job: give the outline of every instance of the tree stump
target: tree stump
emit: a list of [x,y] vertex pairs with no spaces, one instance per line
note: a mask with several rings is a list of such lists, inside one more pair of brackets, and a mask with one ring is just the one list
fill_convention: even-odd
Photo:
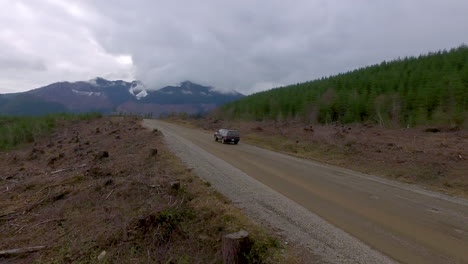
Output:
[[250,239],[249,239],[247,231],[241,230],[241,231],[223,236],[222,243],[222,250],[223,264],[240,264],[247,263],[247,259],[246,259],[245,255],[249,253],[251,245]]

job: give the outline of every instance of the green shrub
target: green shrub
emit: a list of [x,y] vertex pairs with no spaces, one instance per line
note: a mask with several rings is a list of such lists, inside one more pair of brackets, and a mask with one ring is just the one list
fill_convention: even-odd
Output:
[[251,248],[249,252],[245,255],[245,257],[248,263],[257,264],[261,264],[266,263],[268,259],[271,254],[271,250],[275,248],[281,248],[281,244],[278,240],[271,238],[265,238],[267,239],[255,240],[251,241]]

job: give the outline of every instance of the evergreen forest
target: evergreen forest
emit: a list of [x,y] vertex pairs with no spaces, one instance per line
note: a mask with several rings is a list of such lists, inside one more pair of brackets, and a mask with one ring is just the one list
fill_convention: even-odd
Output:
[[457,48],[424,54],[418,57],[405,57],[328,77],[260,92],[222,106],[217,113],[219,118],[249,120],[294,120],[310,123],[376,123],[382,126],[401,126],[442,125],[464,127],[468,127],[468,46],[462,45]]

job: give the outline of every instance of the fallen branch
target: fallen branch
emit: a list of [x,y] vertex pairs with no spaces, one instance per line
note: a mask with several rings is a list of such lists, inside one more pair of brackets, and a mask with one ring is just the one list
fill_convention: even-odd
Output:
[[55,174],[65,171],[73,169],[74,168],[69,167],[71,168],[67,168],[56,170],[57,171],[52,171],[51,174]]
[[76,180],[72,179],[70,180],[64,181],[60,183],[52,184],[44,187],[38,191],[37,190],[36,194],[40,193],[44,190],[48,188],[59,186],[67,184],[72,183]]
[[88,164],[83,164],[79,165],[75,167],[71,167],[65,168],[50,172],[52,174],[56,174],[64,171],[71,170],[79,168],[82,168],[86,166]]
[[105,200],[107,200],[114,191],[113,189],[106,197]]
[[13,212],[10,212],[0,215],[0,218],[7,217],[13,214],[19,213],[15,211],[11,211]]
[[[31,227],[31,228],[39,225],[55,221],[62,221],[66,219],[64,218],[58,218],[56,219],[51,219],[35,224],[29,227]],[[27,226],[24,226],[22,227],[14,233],[16,234],[18,233]]]
[[33,227],[43,224],[56,221],[62,221],[66,219],[67,218],[55,218],[57,219],[52,219],[41,222],[36,224],[30,227]]
[[185,199],[185,193],[181,200],[178,206],[179,207],[182,205]]
[[34,246],[36,247],[19,248],[15,249],[5,250],[0,251],[0,256],[11,255],[26,253],[37,251],[43,249],[47,247],[45,246]]

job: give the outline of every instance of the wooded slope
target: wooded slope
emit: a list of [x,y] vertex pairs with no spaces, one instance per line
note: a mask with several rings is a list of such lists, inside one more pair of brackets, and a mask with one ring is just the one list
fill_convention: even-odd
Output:
[[273,89],[248,96],[234,102],[222,106],[217,114],[220,118],[235,119],[260,120],[285,120],[296,119],[307,122],[331,123],[336,122],[344,123],[365,122],[377,123],[387,126],[446,125],[462,127],[468,124],[468,46],[463,45],[457,48],[427,54],[416,57],[408,57],[378,64],[329,77],[303,83]]

